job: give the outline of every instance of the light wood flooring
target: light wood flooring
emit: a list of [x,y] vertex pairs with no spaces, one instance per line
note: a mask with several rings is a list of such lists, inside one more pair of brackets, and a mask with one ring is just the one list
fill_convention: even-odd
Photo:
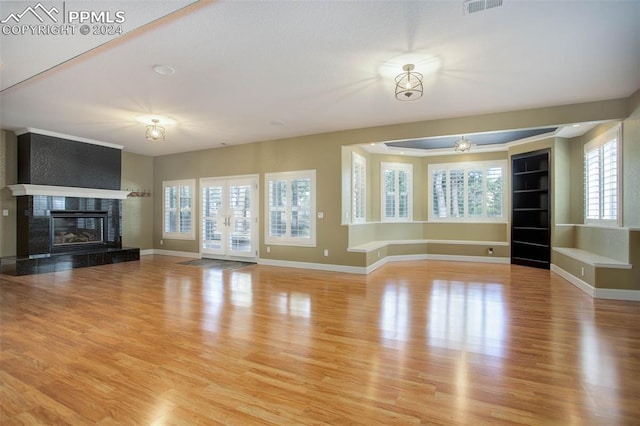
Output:
[[111,424],[340,425],[480,425],[485,424],[568,425],[640,425],[640,302],[594,300],[550,271],[517,266],[427,261],[390,263],[367,276],[251,265],[242,269],[220,271],[180,264],[184,259],[157,255],[143,257],[141,261],[22,277],[0,276],[0,424]]

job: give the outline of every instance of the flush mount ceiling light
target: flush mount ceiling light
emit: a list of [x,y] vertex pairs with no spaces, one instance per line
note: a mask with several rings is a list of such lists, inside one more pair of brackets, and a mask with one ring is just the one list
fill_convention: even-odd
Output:
[[176,120],[167,116],[156,114],[150,114],[146,115],[141,115],[136,117],[137,122],[145,125],[145,139],[152,141],[165,141],[165,127],[167,126],[171,127],[177,124]]
[[172,75],[175,73],[175,69],[172,67],[168,65],[163,64],[153,65],[153,69],[157,74],[164,75]]
[[470,150],[472,145],[470,141],[463,136],[460,139],[455,142],[454,147],[456,152],[466,152]]
[[402,101],[416,100],[423,96],[423,85],[422,83],[423,74],[413,71],[415,67],[413,64],[405,64],[402,68],[404,72],[396,76],[395,81],[395,98]]
[[145,138],[151,141],[165,141],[165,128],[158,125],[159,120],[154,118],[154,119],[150,120],[154,123],[146,126]]

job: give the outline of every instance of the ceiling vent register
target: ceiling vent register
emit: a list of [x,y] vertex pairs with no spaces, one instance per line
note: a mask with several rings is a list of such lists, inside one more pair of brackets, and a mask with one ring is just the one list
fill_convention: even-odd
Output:
[[466,15],[479,12],[497,7],[502,6],[504,0],[466,0],[463,2],[464,14]]

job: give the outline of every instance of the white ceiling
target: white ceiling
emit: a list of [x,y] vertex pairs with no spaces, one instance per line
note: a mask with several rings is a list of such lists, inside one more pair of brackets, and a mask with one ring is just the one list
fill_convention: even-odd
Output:
[[[115,2],[44,2],[48,6],[96,10],[122,10],[126,13],[125,34],[111,39],[100,35],[44,36],[0,35],[1,128],[12,130],[31,127],[125,146],[126,151],[150,155],[158,155],[330,131],[627,97],[640,88],[640,1],[526,1],[504,0],[504,6],[464,16],[462,1],[224,1],[212,2],[164,1]],[[416,71],[424,72],[425,95],[417,101],[401,102],[394,99],[393,78],[408,61],[416,64]],[[166,128],[166,141],[153,143],[144,139],[144,125],[135,120],[139,115],[159,114],[173,118],[176,123]],[[34,4],[38,1],[0,2],[0,19]],[[159,75],[152,70],[155,64],[168,64],[177,70],[173,76]]]

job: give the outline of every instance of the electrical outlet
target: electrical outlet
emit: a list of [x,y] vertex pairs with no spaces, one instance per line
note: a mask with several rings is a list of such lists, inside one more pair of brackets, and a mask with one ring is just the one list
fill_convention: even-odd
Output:
[[324,249],[324,255],[325,257],[329,256],[329,251],[328,249]]
[[4,210],[2,212],[3,216],[7,217],[5,216],[9,216],[9,210],[7,209],[2,209]]
[[492,248],[488,248],[488,255],[493,255],[494,253],[494,249]]
[[267,246],[266,249],[267,253],[270,253],[271,249],[270,246]]
[[160,245],[163,245],[163,240],[160,240]]

